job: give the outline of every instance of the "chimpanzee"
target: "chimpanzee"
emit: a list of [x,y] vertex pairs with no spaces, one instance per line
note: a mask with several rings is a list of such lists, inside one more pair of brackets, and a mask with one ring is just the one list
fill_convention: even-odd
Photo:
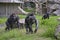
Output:
[[47,13],[43,15],[42,19],[47,19],[48,18],[49,20],[49,14]]
[[36,27],[34,31],[34,33],[36,33],[38,28],[38,22],[33,13],[30,13],[25,19],[25,23],[26,31],[27,35],[29,33],[33,33],[32,26],[35,22]]
[[8,19],[7,18],[6,24],[7,28],[6,26],[5,30],[9,30],[15,28],[13,27],[15,23],[19,29],[20,24],[19,23],[19,17],[15,14],[17,13],[12,13]]

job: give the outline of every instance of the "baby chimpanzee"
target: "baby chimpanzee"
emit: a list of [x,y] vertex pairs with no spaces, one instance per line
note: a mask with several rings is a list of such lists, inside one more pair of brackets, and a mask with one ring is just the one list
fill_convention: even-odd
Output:
[[48,18],[49,20],[49,14],[47,13],[43,15],[42,19],[47,19]]

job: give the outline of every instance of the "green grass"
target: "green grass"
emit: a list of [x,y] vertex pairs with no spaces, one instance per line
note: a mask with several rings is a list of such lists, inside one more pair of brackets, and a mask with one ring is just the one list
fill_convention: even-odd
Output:
[[7,18],[0,18],[0,24],[5,23],[5,22]]
[[[50,16],[50,19],[42,20],[42,17],[37,15],[36,14],[36,18],[37,18],[39,22],[39,26],[38,30],[36,34],[35,33],[33,34],[26,34],[26,33],[25,29],[15,29],[8,31],[3,30],[6,29],[4,27],[0,29],[0,40],[56,40],[54,37],[54,35],[55,29],[58,24],[57,18],[59,17],[57,16]],[[21,19],[27,17],[24,15],[19,15],[19,16]],[[33,27],[33,29],[34,29],[34,28]]]
[[25,15],[18,15],[20,18],[21,19],[25,18],[27,16]]

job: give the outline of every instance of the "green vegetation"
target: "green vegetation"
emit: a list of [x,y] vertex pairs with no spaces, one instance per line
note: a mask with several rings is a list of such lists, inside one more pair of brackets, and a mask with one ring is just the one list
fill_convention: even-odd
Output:
[[[18,28],[8,31],[3,30],[6,28],[1,28],[0,31],[0,40],[56,40],[54,37],[54,32],[56,31],[54,31],[57,25],[58,25],[58,21],[57,20],[58,16],[51,16],[50,19],[42,20],[42,17],[37,15],[36,16],[37,20],[38,18],[39,24],[39,28],[36,34],[35,33],[33,34],[26,34],[25,29],[16,29]],[[25,18],[27,16],[23,15],[19,15],[20,18]],[[33,27],[33,29],[34,29],[34,28]]]
[[27,12],[31,12],[35,10],[35,8],[27,9],[29,8],[25,8],[23,9]]
[[20,18],[21,19],[25,18],[27,16],[25,15],[18,15]]
[[5,22],[7,18],[0,18],[0,24],[5,23]]

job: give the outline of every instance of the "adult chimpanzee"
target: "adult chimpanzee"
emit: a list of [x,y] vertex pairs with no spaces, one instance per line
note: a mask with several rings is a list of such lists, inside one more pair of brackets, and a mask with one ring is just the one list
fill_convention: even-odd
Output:
[[7,18],[6,24],[7,28],[6,26],[5,30],[9,30],[15,28],[13,27],[15,23],[19,29],[19,24],[20,26],[19,21],[19,17],[15,14],[17,13],[12,13],[8,19]]
[[34,31],[36,34],[38,27],[38,22],[35,17],[33,13],[29,14],[25,19],[25,23],[26,31],[27,35],[29,33],[33,33],[32,26],[35,22],[36,27]]
[[43,15],[42,19],[47,19],[48,18],[49,20],[49,14],[47,13]]

